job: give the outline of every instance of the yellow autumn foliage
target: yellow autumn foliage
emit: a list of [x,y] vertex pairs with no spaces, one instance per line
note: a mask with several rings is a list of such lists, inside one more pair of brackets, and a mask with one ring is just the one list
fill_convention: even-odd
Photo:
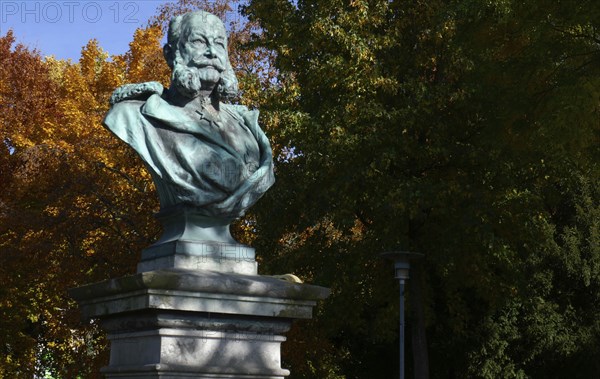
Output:
[[[128,53],[112,56],[92,38],[82,50],[80,61],[74,62],[47,57],[16,43],[12,31],[0,37],[0,225],[0,342],[0,378],[44,376],[47,371],[56,377],[73,378],[78,377],[95,378],[107,359],[106,341],[96,324],[81,327],[78,307],[67,295],[66,289],[134,272],[141,250],[157,239],[159,227],[151,215],[158,210],[158,202],[151,179],[137,155],[102,127],[101,122],[109,107],[108,99],[115,88],[126,83],[157,81],[168,87],[171,73],[163,58],[161,46],[166,23],[171,16],[199,6],[225,18],[231,13],[231,0],[216,1],[184,1],[166,4],[147,27],[138,29],[131,38]],[[274,80],[273,57],[268,50],[245,50],[240,47],[248,41],[253,24],[228,21],[230,57],[239,78],[245,105],[259,106],[264,99],[263,90]],[[233,232],[240,241],[250,243],[254,237],[257,221],[250,215],[235,226]]]
[[159,230],[151,215],[158,206],[150,179],[137,157],[101,126],[101,121],[108,108],[108,99],[114,88],[132,79],[141,81],[164,76],[166,65],[160,64],[156,52],[161,36],[160,28],[136,31],[130,52],[120,57],[110,57],[93,39],[83,48],[80,61],[73,63],[50,58],[44,59],[37,52],[15,44],[12,32],[0,38],[0,81],[2,121],[0,125],[0,180],[2,184],[0,195],[0,245],[1,255],[0,276],[5,288],[0,291],[0,341],[0,377],[30,377],[43,366],[52,367],[64,377],[93,377],[104,360],[103,339],[94,325],[84,329],[79,328],[77,306],[67,297],[66,289],[83,284],[134,272],[138,252],[155,238]]

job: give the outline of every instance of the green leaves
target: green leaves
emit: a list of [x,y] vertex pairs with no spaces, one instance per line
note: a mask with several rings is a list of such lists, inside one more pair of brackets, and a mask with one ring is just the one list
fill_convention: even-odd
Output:
[[[344,280],[346,270],[358,281],[370,270],[360,264],[374,261],[376,252],[400,248],[425,253],[428,330],[435,367],[431,368],[433,377],[452,371],[458,376],[519,377],[551,375],[541,368],[550,360],[568,365],[588,353],[577,347],[591,332],[575,320],[597,312],[576,307],[582,296],[595,303],[595,296],[573,289],[593,283],[598,274],[584,245],[598,243],[595,229],[576,227],[577,204],[587,197],[578,191],[582,182],[598,183],[599,100],[597,27],[600,20],[598,5],[545,2],[490,1],[486,3],[467,1],[450,2],[302,1],[296,3],[253,0],[246,13],[264,29],[254,42],[276,51],[279,75],[293,81],[297,95],[291,98],[270,95],[263,113],[278,144],[300,151],[302,156],[278,162],[278,182],[271,199],[285,199],[285,209],[270,228],[265,216],[282,202],[265,203],[263,234],[257,241],[284,235],[305,236],[287,241],[285,252],[265,258],[268,268],[277,268],[282,259],[297,272],[311,266],[310,272],[338,290],[330,302],[367,322],[368,318],[355,312],[359,304],[369,304],[369,298],[345,299],[343,292],[357,293],[353,283]],[[358,346],[373,337],[354,335],[336,340],[340,327],[332,322],[325,334],[339,346]],[[332,227],[322,237],[310,231],[326,220]],[[328,261],[332,255],[341,261],[337,266],[315,266],[314,260]],[[363,282],[371,294],[381,283]],[[598,203],[598,194],[587,195],[588,203]],[[350,347],[349,356],[360,357],[360,350]],[[351,234],[355,224],[361,224],[359,235]],[[359,377],[347,366],[346,377]],[[556,341],[564,341],[565,349],[557,349]],[[280,249],[270,243],[265,249]],[[587,209],[595,221],[599,216]]]
[[[334,294],[319,309],[316,321],[296,325],[284,352],[294,376],[305,378],[394,378],[397,343],[397,288],[389,265],[379,260],[377,252],[402,249],[425,253],[423,281],[409,281],[409,286],[421,285],[423,310],[414,290],[408,290],[409,323],[427,326],[432,377],[590,378],[599,372],[600,250],[600,167],[600,55],[598,31],[600,8],[595,1],[479,1],[253,0],[244,8],[250,23],[231,23],[230,49],[243,93],[240,102],[261,109],[261,123],[270,138],[276,158],[277,182],[236,231],[257,249],[262,274],[296,273],[304,280],[331,287]],[[0,273],[7,284],[0,292],[4,362],[0,376],[34,371],[38,342],[46,345],[57,371],[72,373],[81,359],[97,363],[102,357],[82,351],[84,345],[100,350],[102,342],[92,327],[70,338],[76,315],[64,296],[64,289],[80,282],[117,275],[136,263],[135,254],[158,232],[147,211],[156,206],[149,180],[139,161],[98,126],[110,92],[124,82],[150,80],[168,81],[168,70],[161,57],[159,41],[167,19],[194,6],[209,6],[225,18],[231,3],[196,1],[164,5],[150,27],[137,31],[128,54],[110,59],[93,40],[84,48],[79,65],[48,59],[15,44],[11,33],[0,39],[0,74],[1,138],[7,149],[0,149],[0,177],[7,185],[0,197]],[[79,344],[75,354],[68,346],[75,341]],[[424,353],[408,349],[418,360]]]

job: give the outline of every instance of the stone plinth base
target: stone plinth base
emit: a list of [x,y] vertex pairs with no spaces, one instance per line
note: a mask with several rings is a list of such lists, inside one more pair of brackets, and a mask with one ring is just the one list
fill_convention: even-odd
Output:
[[255,249],[245,245],[206,241],[194,241],[179,240],[175,241],[160,242],[142,251],[142,258],[137,268],[138,273],[163,269],[175,268],[193,270],[206,270],[249,275],[257,275],[257,263],[255,259]]
[[255,249],[237,242],[232,237],[230,233],[230,223],[234,220],[213,218],[200,215],[194,207],[187,205],[180,205],[168,210],[161,211],[156,217],[163,225],[164,232],[160,239],[151,246],[143,250],[141,260],[137,268],[138,273],[157,270],[175,268],[193,270],[204,270],[251,275],[257,275],[257,263],[255,259]]
[[316,301],[329,295],[329,289],[317,286],[289,283],[270,277],[175,269],[167,269],[140,273],[74,289],[69,292],[80,304],[84,319],[97,318],[107,332],[111,345],[110,364],[102,370],[107,378],[212,378],[283,379],[290,371],[281,368],[280,345],[286,339],[283,335],[289,328],[293,319],[310,318]]

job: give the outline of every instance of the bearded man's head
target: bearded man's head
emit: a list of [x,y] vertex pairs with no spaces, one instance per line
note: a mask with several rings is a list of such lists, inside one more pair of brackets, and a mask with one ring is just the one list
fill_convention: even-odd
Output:
[[203,89],[215,87],[213,94],[221,98],[228,98],[236,96],[238,92],[238,83],[228,58],[226,29],[220,18],[202,10],[174,17],[170,22],[168,34],[168,40],[163,49],[165,58],[172,71],[172,85],[183,95],[189,98],[197,97]]

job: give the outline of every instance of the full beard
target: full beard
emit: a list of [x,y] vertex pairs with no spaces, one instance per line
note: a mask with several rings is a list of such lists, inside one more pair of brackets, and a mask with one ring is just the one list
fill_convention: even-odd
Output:
[[214,88],[219,81],[221,76],[219,71],[212,67],[200,67],[188,66],[176,61],[174,64],[172,75],[172,83],[180,94],[189,98],[195,98],[199,96],[202,90]]

